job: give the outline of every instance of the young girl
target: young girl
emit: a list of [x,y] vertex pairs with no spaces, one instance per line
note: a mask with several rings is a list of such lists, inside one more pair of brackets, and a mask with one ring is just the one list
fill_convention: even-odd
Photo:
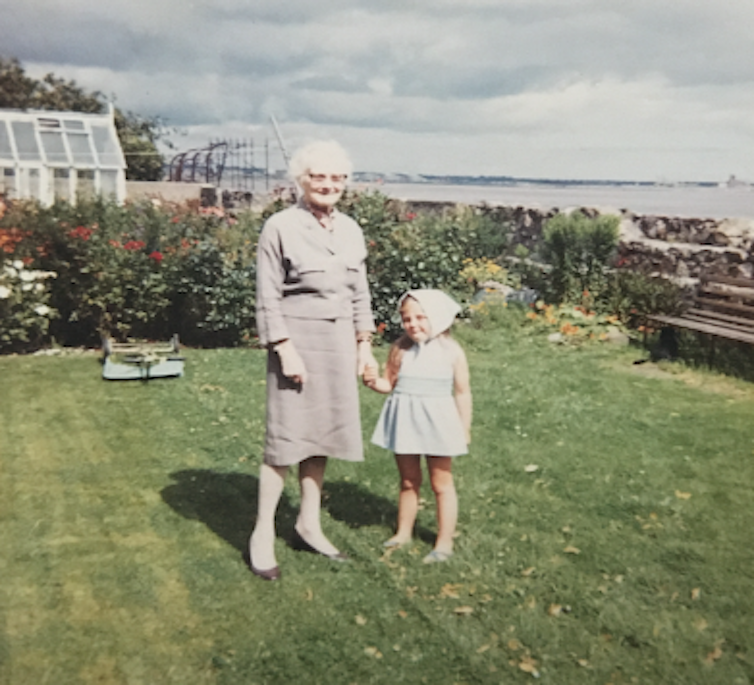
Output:
[[459,305],[443,292],[433,289],[407,291],[400,300],[399,309],[405,334],[392,345],[383,376],[378,376],[378,369],[370,367],[364,375],[364,385],[380,393],[392,393],[384,405],[372,438],[373,443],[394,452],[401,479],[397,530],[394,536],[383,544],[387,547],[397,547],[410,542],[418,509],[420,488],[422,480],[421,455],[426,455],[431,484],[437,503],[438,533],[434,548],[424,559],[424,563],[443,562],[453,555],[453,540],[457,519],[457,498],[451,470],[452,457],[466,453],[470,437],[472,404],[467,361],[462,348],[450,336],[448,331],[460,309]]

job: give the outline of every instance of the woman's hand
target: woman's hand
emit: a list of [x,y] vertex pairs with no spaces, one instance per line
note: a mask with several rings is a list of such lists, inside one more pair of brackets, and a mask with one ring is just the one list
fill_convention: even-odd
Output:
[[303,360],[295,348],[291,340],[288,339],[276,344],[274,348],[278,355],[280,360],[282,374],[291,380],[296,383],[303,384],[306,380],[307,374]]
[[376,369],[378,374],[379,365],[372,353],[371,342],[367,341],[361,341],[357,343],[357,376],[363,376],[369,367]]
[[364,370],[362,377],[363,382],[366,387],[373,388],[375,384],[379,377],[379,367],[375,366],[367,365]]

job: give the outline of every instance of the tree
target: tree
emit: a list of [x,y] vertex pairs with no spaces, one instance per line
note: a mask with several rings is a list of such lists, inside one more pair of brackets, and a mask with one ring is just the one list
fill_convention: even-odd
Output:
[[[101,113],[107,110],[108,102],[100,91],[87,92],[73,80],[66,80],[49,73],[39,80],[27,76],[23,67],[17,59],[0,57],[0,108],[76,111],[88,113]],[[126,177],[130,180],[158,180],[162,179],[163,159],[155,144],[163,134],[163,127],[159,119],[145,117],[115,108],[115,125],[127,163]]]

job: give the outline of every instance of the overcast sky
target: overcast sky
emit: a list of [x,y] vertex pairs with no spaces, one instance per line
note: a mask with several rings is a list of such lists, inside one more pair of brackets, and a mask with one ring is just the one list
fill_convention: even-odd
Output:
[[115,97],[118,107],[146,115],[159,115],[184,133],[171,137],[179,149],[205,145],[211,137],[275,139],[268,115],[275,114],[290,149],[313,138],[333,137],[347,146],[358,170],[436,174],[507,175],[520,177],[670,181],[727,179],[731,174],[754,183],[754,0],[341,0],[0,0],[0,55],[18,58],[32,77],[50,72]]

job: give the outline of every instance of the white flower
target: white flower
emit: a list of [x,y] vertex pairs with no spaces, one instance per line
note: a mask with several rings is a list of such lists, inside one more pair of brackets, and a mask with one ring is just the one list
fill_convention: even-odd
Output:
[[26,292],[30,291],[34,288],[34,284],[30,283],[23,283],[21,287],[22,291]]
[[0,299],[6,299],[10,296],[11,292],[11,290],[5,286],[0,285]]
[[11,277],[16,277],[18,274],[17,270],[11,266],[6,265],[4,268],[5,272]]
[[43,305],[39,305],[34,308],[35,313],[36,313],[41,316],[46,316],[51,311],[49,307],[47,305],[41,304]]
[[44,290],[45,289],[43,284],[41,283],[36,283],[35,285],[34,283],[34,288],[35,292],[43,292]]
[[19,276],[21,280],[27,282],[35,280],[34,272],[27,271],[23,270],[19,270]]
[[22,270],[24,267],[23,261],[19,260],[15,260],[11,263],[13,267],[18,270]]

